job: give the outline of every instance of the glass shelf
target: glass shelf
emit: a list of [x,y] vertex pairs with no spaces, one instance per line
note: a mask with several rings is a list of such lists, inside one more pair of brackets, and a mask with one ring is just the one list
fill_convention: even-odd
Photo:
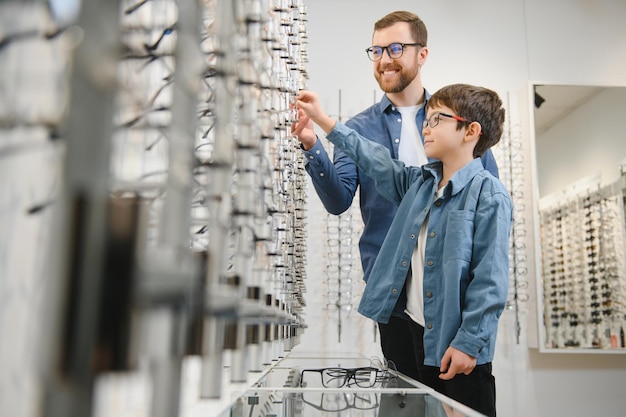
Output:
[[350,384],[340,388],[327,388],[322,385],[321,378],[306,378],[306,383],[300,385],[301,369],[315,369],[331,367],[350,368],[371,366],[370,359],[357,355],[327,354],[295,354],[291,352],[267,370],[250,388],[246,390],[226,409],[218,417],[320,417],[324,416],[345,417],[478,417],[482,415],[438,393],[432,389],[395,371],[391,371],[383,380],[371,388],[365,388]]

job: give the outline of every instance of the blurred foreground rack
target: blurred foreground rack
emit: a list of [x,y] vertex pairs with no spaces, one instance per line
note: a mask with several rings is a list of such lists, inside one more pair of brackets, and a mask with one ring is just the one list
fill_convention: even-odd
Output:
[[[23,342],[28,347],[0,378],[0,400],[14,416],[92,416],[105,394],[98,389],[110,375],[141,375],[149,380],[149,416],[180,415],[182,371],[190,358],[196,358],[200,371],[198,398],[220,398],[225,384],[247,381],[250,371],[260,372],[296,345],[304,328],[306,229],[306,183],[302,157],[290,129],[296,115],[291,105],[299,89],[305,88],[307,55],[306,8],[301,0],[152,0],[86,1],[78,2],[33,2],[7,1],[0,3],[0,147],[2,202],[0,221],[8,235],[0,250],[3,260],[0,294],[19,306],[17,311],[0,310],[0,323],[7,323],[15,314],[29,323]],[[23,241],[33,228],[40,241]],[[223,367],[228,360],[230,380],[224,381]],[[22,246],[38,246],[15,256]]]

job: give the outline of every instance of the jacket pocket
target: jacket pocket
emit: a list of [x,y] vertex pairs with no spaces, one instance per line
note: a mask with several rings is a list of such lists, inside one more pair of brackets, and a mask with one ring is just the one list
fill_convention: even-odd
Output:
[[455,210],[449,212],[446,227],[446,232],[444,244],[443,257],[444,262],[455,261],[461,261],[469,263],[471,260],[472,252],[474,221],[475,212],[467,210]]

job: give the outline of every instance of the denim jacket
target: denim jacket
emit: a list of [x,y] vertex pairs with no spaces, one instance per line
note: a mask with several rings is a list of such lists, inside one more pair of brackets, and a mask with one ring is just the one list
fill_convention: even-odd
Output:
[[[347,155],[337,147],[334,151],[334,164],[329,158],[322,141],[318,140],[312,148],[303,152],[306,160],[306,170],[310,176],[315,190],[327,211],[332,214],[341,214],[351,206],[357,187],[359,188],[360,208],[364,226],[359,242],[360,255],[364,274],[364,281],[368,281],[376,257],[397,209],[397,205],[387,200],[379,194],[372,179],[363,173]],[[346,125],[365,137],[386,147],[391,154],[392,158],[397,159],[402,123],[402,116],[385,94],[380,101],[347,121]],[[484,166],[497,177],[498,171],[493,154],[489,151],[482,157]],[[425,118],[425,106],[417,113],[415,122],[421,135],[422,123]],[[400,302],[397,311],[401,316],[404,309],[404,302]],[[425,90],[425,104],[431,95]]]
[[486,170],[479,159],[475,159],[453,175],[440,197],[436,198],[437,187],[442,175],[442,163],[436,162],[420,167],[407,167],[400,161],[392,159],[386,148],[362,137],[356,132],[339,123],[327,137],[329,141],[339,147],[370,177],[374,179],[378,190],[384,197],[400,206],[370,273],[378,278],[367,283],[359,307],[360,313],[379,322],[387,323],[405,283],[422,222],[429,216],[424,262],[424,310],[425,322],[424,345],[426,365],[437,366],[446,350],[450,345],[476,358],[478,365],[493,361],[498,320],[506,304],[509,279],[508,254],[512,215],[512,205],[509,193],[501,182]]

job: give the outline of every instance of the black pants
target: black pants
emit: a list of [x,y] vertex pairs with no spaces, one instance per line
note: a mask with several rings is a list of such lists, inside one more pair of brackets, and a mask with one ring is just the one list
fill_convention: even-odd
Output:
[[387,324],[382,323],[378,323],[382,353],[387,361],[393,361],[397,370],[407,376],[419,381],[419,377],[415,353],[416,349],[413,343],[413,338],[411,337],[410,320],[395,316],[392,316]]
[[492,363],[477,365],[469,375],[457,374],[453,379],[446,381],[439,378],[440,371],[438,367],[424,365],[424,351],[423,342],[424,328],[415,322],[407,320],[409,332],[406,336],[411,336],[412,344],[415,348],[414,357],[417,364],[417,375],[415,379],[427,385],[446,396],[459,402],[487,416],[496,417],[495,379],[492,374]]

